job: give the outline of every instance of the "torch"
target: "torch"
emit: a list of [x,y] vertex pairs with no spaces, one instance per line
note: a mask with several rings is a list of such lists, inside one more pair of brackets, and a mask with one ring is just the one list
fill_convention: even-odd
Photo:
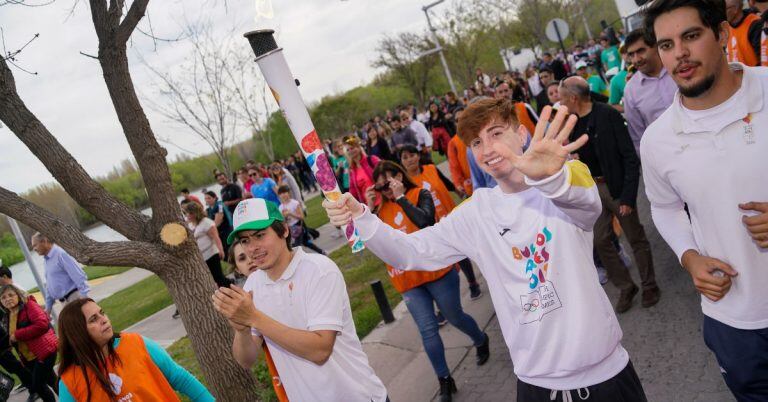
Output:
[[[282,51],[277,45],[274,36],[274,30],[268,29],[249,32],[243,35],[248,39],[256,57],[256,61],[294,137],[297,142],[326,198],[332,201],[339,200],[341,192],[330,164],[319,137],[311,121],[310,117]],[[345,233],[353,252],[361,251],[365,246],[354,226],[351,222],[345,226]]]

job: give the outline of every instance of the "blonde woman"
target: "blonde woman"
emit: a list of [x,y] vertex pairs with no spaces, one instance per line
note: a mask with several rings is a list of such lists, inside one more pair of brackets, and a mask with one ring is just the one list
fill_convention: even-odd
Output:
[[192,232],[203,257],[215,281],[219,287],[229,287],[230,281],[222,274],[221,261],[225,256],[225,251],[214,221],[208,218],[200,205],[193,203],[186,203],[183,208],[189,228]]

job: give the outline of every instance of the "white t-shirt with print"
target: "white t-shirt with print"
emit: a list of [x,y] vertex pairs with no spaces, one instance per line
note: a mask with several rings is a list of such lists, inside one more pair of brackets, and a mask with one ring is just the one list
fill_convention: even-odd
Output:
[[383,223],[368,210],[354,222],[368,249],[393,267],[404,270],[437,270],[467,257],[476,262],[486,280],[500,326],[518,378],[526,383],[554,390],[570,390],[598,384],[615,376],[627,366],[629,357],[620,342],[622,333],[612,307],[598,280],[593,258],[593,226],[602,209],[597,189],[585,164],[572,160],[556,175],[537,183],[529,183],[534,187],[518,193],[506,194],[499,187],[478,189],[472,196],[435,225],[410,234],[405,234]]
[[[321,366],[287,351],[265,336],[266,342],[288,397],[292,401],[362,401],[384,402],[387,397],[387,391],[370,366],[368,359],[357,336],[345,283],[342,274],[334,262],[324,255],[306,253],[300,248],[296,248],[292,260],[280,279],[273,281],[261,270],[250,274],[244,286],[244,291],[253,291],[253,300],[256,308],[282,324],[297,329],[309,331],[322,330],[332,330],[338,333],[330,359]],[[259,332],[252,328],[253,335],[260,336]]]
[[[279,210],[285,217],[286,212],[294,213],[300,207],[300,203],[295,199],[291,199],[287,204],[281,202],[279,206]],[[298,223],[299,223],[299,219],[293,216],[286,218],[286,222],[290,227]]]
[[212,238],[208,234],[209,229],[215,226],[215,222],[205,216],[197,225],[189,223],[189,227],[193,234],[203,257],[206,260],[217,254],[218,250],[216,245]]

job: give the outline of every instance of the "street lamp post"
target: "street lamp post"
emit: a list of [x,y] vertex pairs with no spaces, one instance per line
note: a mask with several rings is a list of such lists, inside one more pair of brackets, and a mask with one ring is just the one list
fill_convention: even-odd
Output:
[[453,93],[457,93],[457,92],[451,73],[444,55],[443,49],[439,42],[436,30],[432,25],[429,13],[429,9],[442,3],[445,0],[439,0],[422,7],[422,9],[426,16],[428,27],[436,46],[435,48],[421,55],[432,54],[430,53],[438,52],[447,79],[450,87]]

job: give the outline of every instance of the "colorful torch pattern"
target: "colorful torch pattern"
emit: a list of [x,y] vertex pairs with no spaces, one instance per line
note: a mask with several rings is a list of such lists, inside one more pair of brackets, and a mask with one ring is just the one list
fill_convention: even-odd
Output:
[[[249,32],[244,35],[249,41],[256,56],[256,61],[296,140],[325,196],[330,200],[335,201],[342,195],[337,182],[328,157],[323,148],[322,143],[312,124],[310,117],[284,56],[281,48],[277,47],[273,34],[274,30],[260,30]],[[345,228],[345,233],[353,252],[364,250],[364,244],[354,226],[351,222]]]

